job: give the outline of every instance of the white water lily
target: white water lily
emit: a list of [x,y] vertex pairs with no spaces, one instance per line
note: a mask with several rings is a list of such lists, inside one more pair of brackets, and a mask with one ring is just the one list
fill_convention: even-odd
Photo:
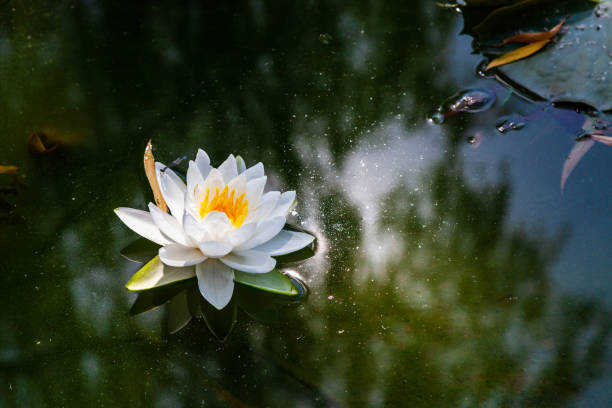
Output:
[[301,249],[313,242],[314,237],[306,233],[284,230],[287,214],[295,201],[295,192],[263,191],[267,180],[262,162],[246,169],[243,161],[231,155],[217,168],[212,168],[208,155],[200,148],[194,161],[190,161],[185,184],[177,174],[159,162],[155,162],[157,181],[170,211],[170,215],[149,202],[149,211],[127,208],[119,208],[114,211],[128,227],[140,235],[162,246],[159,250],[159,259],[177,274],[181,274],[181,278],[196,276],[201,294],[210,303],[218,309],[225,307],[231,299],[234,287],[234,270],[251,273],[267,273],[275,267],[276,261],[273,257],[290,253]]

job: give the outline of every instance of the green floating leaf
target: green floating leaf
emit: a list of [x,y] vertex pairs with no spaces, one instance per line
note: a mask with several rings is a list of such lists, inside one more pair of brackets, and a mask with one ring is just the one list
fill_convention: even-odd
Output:
[[177,284],[175,285],[169,285],[144,291],[138,293],[138,296],[130,309],[129,314],[131,316],[137,315],[159,307],[171,299],[178,293],[186,290],[186,286],[182,284]]
[[157,244],[144,238],[139,238],[131,243],[120,251],[121,255],[127,259],[131,261],[143,263],[149,262],[153,258],[157,255],[160,246]]
[[126,288],[133,291],[138,291],[150,289],[170,284],[176,282],[189,279],[195,277],[195,269],[193,266],[187,267],[173,267],[163,264],[160,260],[158,255],[139,270],[126,284]]
[[271,270],[273,271],[263,274],[247,273],[239,271],[235,271],[235,276],[234,281],[250,287],[265,291],[288,296],[295,296],[299,293],[289,278],[276,269]]
[[582,0],[525,0],[518,3],[496,9],[478,23],[471,16],[468,20],[467,15],[472,14],[467,7],[463,17],[473,25],[470,30],[479,40],[481,45],[494,44],[514,34],[542,31],[548,29],[569,14],[566,25],[568,29],[560,29],[552,44],[545,49],[531,56],[500,67],[496,73],[503,82],[512,84],[516,89],[527,89],[529,93],[545,100],[557,101],[581,102],[603,111],[612,110],[612,75],[610,75],[610,58],[608,50],[612,49],[612,0],[604,0],[597,2]]
[[277,265],[281,265],[296,263],[301,262],[312,257],[315,253],[313,244],[311,244],[297,251],[284,255],[277,256],[273,257],[277,260]]

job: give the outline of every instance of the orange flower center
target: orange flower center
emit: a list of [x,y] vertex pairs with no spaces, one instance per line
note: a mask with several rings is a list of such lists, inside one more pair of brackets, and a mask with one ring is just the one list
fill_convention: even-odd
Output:
[[245,199],[245,193],[242,193],[236,200],[234,197],[236,193],[235,189],[232,189],[230,193],[229,190],[228,185],[226,185],[220,193],[218,187],[216,187],[214,195],[210,198],[210,189],[206,187],[206,193],[204,198],[200,203],[199,216],[203,218],[212,211],[219,211],[225,213],[234,227],[240,227],[247,215],[248,211],[248,200]]

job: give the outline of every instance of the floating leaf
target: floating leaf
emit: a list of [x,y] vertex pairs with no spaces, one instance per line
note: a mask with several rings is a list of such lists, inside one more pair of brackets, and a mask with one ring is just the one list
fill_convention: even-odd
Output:
[[178,293],[186,290],[187,285],[179,283],[180,284],[170,285],[139,292],[137,297],[129,311],[130,316],[132,316],[140,314],[156,308],[164,304],[172,298]]
[[195,277],[195,269],[193,266],[185,267],[173,267],[163,264],[158,255],[139,270],[126,284],[126,288],[133,291],[140,291],[167,285],[176,282],[189,279]]
[[17,175],[18,171],[18,169],[16,166],[10,165],[0,165],[0,174],[13,175]]
[[182,290],[170,300],[168,307],[167,323],[168,333],[173,334],[185,327],[191,320],[192,316],[189,310],[186,290]]
[[144,164],[145,172],[153,193],[156,205],[165,212],[168,212],[168,207],[164,199],[159,186],[156,175],[155,166],[155,160],[152,151],[152,147],[151,140],[149,140],[145,149],[144,158]]
[[235,276],[234,281],[250,287],[265,291],[288,296],[295,296],[299,293],[289,278],[276,269],[271,271],[263,274],[248,273],[239,271],[235,271]]
[[501,47],[507,44],[512,43],[532,43],[547,40],[549,40],[553,37],[558,33],[568,17],[564,17],[555,27],[548,31],[534,32],[521,33],[510,37],[495,45],[495,47]]
[[273,257],[277,260],[277,265],[283,264],[283,265],[296,263],[301,262],[312,257],[315,253],[313,244],[311,244],[297,251],[284,255],[277,256]]
[[466,7],[462,10],[465,24],[464,31],[475,36],[481,44],[490,44],[499,42],[519,31],[542,31],[569,15],[564,25],[573,28],[563,33],[563,38],[559,38],[561,30],[554,38],[558,38],[553,46],[546,47],[546,51],[498,68],[496,78],[505,84],[509,84],[533,99],[584,103],[602,111],[612,110],[612,75],[609,75],[610,67],[610,57],[607,50],[612,49],[612,20],[611,16],[612,0],[587,1],[533,0],[525,0],[503,7],[498,7],[484,17],[486,9]]
[[576,143],[570,152],[565,161],[562,172],[561,181],[561,190],[563,190],[565,182],[566,182],[569,176],[578,163],[582,158],[588,151],[593,146],[594,142],[592,139],[588,138],[587,139],[581,140]]
[[144,263],[148,262],[155,257],[159,251],[159,247],[156,243],[145,238],[138,238],[130,244],[121,250],[121,255],[125,258],[130,261]]
[[525,58],[534,54],[545,46],[550,40],[546,40],[538,41],[519,48],[511,51],[495,59],[489,63],[485,69],[485,71],[495,67],[511,63]]
[[120,251],[121,255],[127,259],[131,261],[143,263],[149,262],[153,258],[157,255],[160,246],[157,244],[144,238],[139,238],[134,241]]

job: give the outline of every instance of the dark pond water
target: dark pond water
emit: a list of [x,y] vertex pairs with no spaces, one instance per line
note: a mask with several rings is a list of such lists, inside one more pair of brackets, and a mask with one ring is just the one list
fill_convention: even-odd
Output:
[[[475,70],[483,57],[471,54],[473,38],[461,34],[462,16],[425,0],[408,2],[372,1],[349,6],[336,1],[282,2],[194,2],[81,2],[1,2],[0,24],[0,165],[18,165],[19,176],[0,175],[0,293],[6,304],[0,311],[0,407],[146,406],[157,407],[229,406],[312,407],[364,406],[371,407],[612,407],[611,337],[612,289],[612,148],[596,142],[560,189],[562,167],[587,116],[520,97],[492,77],[479,77]],[[145,209],[152,196],[142,168],[142,155],[147,139],[153,138],[157,158],[165,162],[206,148],[216,166],[232,151],[252,163],[264,161],[272,188],[297,190],[299,203],[290,221],[318,236],[316,256],[286,269],[303,280],[310,292],[301,302],[251,302],[237,311],[237,323],[225,341],[220,343],[200,319],[173,335],[164,333],[164,307],[131,318],[127,313],[137,296],[123,285],[140,266],[121,257],[120,250],[137,238],[112,212],[117,206]],[[496,98],[489,110],[448,116],[440,126],[426,120],[447,97],[467,89],[479,89]],[[27,140],[36,131],[60,141],[55,150],[37,154]],[[515,120],[518,130],[496,131],[503,119]]]

